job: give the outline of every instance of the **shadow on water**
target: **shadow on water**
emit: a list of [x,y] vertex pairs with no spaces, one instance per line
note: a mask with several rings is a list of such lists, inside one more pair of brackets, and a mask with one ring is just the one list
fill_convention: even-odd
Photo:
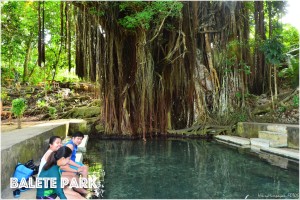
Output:
[[295,170],[288,170],[273,166],[263,161],[256,157],[238,152],[236,149],[231,149],[215,143],[202,140],[192,140],[169,139],[165,140],[150,140],[146,142],[138,140],[128,140],[124,141],[116,140],[90,140],[88,146],[88,158],[95,163],[100,163],[105,172],[104,189],[104,198],[115,199],[121,198],[126,199],[136,198],[147,199],[178,198],[176,199],[193,198],[204,199],[211,198],[237,198],[242,199],[247,198],[251,199],[266,198],[298,198],[299,194],[299,173]]

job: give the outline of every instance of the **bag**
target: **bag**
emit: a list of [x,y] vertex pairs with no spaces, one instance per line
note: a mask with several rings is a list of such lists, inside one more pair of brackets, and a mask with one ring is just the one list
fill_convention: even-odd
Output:
[[28,180],[31,175],[32,177],[33,171],[33,170],[26,167],[24,164],[18,163],[15,169],[15,171],[13,177],[18,179],[18,183],[19,182],[23,179],[21,178],[25,178],[27,182],[27,180]]
[[26,167],[33,170],[33,174],[31,175],[34,175],[38,174],[39,166],[36,166],[33,161],[32,159],[30,160],[24,164]]
[[33,170],[35,167],[33,160],[30,160],[28,161],[24,164],[27,168],[29,168]]

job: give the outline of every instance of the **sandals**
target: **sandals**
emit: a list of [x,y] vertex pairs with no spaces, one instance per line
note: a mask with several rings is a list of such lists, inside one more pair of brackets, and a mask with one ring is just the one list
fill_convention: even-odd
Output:
[[14,198],[19,198],[20,196],[20,189],[17,189],[13,191],[13,194]]
[[30,189],[30,188],[23,187],[19,189],[21,190],[19,191],[24,192]]
[[24,192],[30,189],[31,188],[22,187],[22,188],[14,190],[13,193],[14,198],[19,198],[20,197],[20,193],[23,192]]

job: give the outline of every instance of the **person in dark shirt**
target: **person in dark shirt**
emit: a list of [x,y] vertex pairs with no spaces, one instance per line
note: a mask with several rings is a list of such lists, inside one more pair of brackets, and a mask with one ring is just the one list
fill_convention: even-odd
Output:
[[[64,189],[61,185],[61,174],[59,168],[61,166],[63,166],[67,164],[70,160],[71,154],[72,154],[72,150],[65,146],[61,146],[58,150],[51,153],[46,163],[40,173],[39,177],[38,177],[41,181],[41,187],[37,188],[36,198],[39,199],[54,199],[58,196],[61,199],[67,199],[66,194],[65,196],[63,188]],[[46,183],[47,180],[44,178],[50,178],[51,180],[55,180],[55,187],[49,183]]]

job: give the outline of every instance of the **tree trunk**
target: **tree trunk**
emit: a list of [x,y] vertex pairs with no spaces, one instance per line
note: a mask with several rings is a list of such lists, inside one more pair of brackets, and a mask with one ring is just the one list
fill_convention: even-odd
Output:
[[[236,2],[231,3],[228,10],[224,2],[182,2],[183,7],[179,17],[161,16],[161,13],[155,15],[156,20],[151,20],[149,29],[144,27],[140,21],[136,28],[126,28],[121,22],[125,16],[135,17],[145,8],[152,7],[151,2],[146,2],[134,4],[125,3],[125,10],[120,9],[119,2],[88,2],[84,3],[74,2],[77,8],[76,45],[76,73],[82,78],[90,80],[99,80],[101,98],[104,103],[102,115],[105,126],[105,134],[136,134],[145,139],[154,132],[167,133],[167,129],[180,129],[188,127],[195,122],[195,118],[207,122],[209,111],[216,113],[223,103],[228,111],[233,111],[234,105],[241,106],[244,102],[244,95],[247,91],[247,80],[246,67],[251,66],[253,76],[248,79],[251,83],[251,89],[258,93],[264,92],[266,75],[263,54],[256,48],[255,65],[250,62],[251,55],[248,46],[244,48],[243,44],[248,44],[249,36],[249,23],[246,3]],[[263,3],[255,2],[256,39],[257,44],[265,39],[263,20]],[[230,53],[231,58],[235,58],[232,65],[227,67],[226,53],[227,45],[231,42],[237,42],[236,48]],[[203,86],[203,82],[210,82],[210,88]],[[90,12],[92,7],[98,14]],[[239,92],[242,93],[242,97],[236,97]],[[236,17],[245,15],[247,19]],[[222,88],[220,88],[219,77],[221,81]],[[134,20],[127,23],[131,24]]]
[[254,2],[255,6],[255,11],[254,15],[255,19],[255,37],[256,43],[255,54],[254,58],[255,58],[254,64],[256,67],[252,69],[252,73],[253,79],[251,87],[251,92],[258,95],[264,93],[267,85],[265,81],[263,80],[268,80],[268,70],[266,70],[264,53],[259,50],[259,44],[265,40],[265,36],[264,15],[264,2],[260,1],[256,1]]
[[32,42],[32,35],[30,35],[28,39],[29,39],[27,43],[27,47],[26,54],[23,67],[23,83],[25,83],[28,79],[28,63],[30,59],[31,54]]
[[276,65],[273,65],[274,69],[274,100],[277,101],[278,93],[277,87],[278,89],[277,82],[277,69]]
[[19,116],[17,117],[17,121],[18,127],[16,128],[21,129],[21,116]]

